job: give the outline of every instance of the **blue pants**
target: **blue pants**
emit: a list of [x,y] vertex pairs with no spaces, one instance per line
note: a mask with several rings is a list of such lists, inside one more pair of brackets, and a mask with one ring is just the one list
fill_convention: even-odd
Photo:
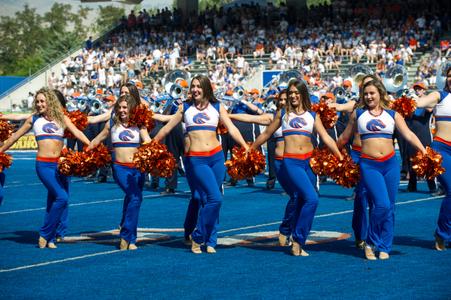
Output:
[[131,244],[135,244],[137,237],[137,231],[140,207],[143,199],[142,193],[144,182],[144,174],[135,168],[114,163],[113,166],[113,176],[118,185],[125,193],[121,226],[120,237]]
[[276,176],[281,186],[284,190],[289,196],[289,200],[286,205],[284,215],[281,223],[279,227],[279,232],[286,236],[291,236],[291,224],[292,224],[295,211],[295,206],[296,208],[295,201],[296,197],[293,192],[289,189],[290,185],[286,181],[284,177],[281,172],[282,168],[283,160],[276,159],[275,162]]
[[[365,241],[367,238],[368,227],[367,212],[368,203],[367,198],[367,192],[362,181],[360,181],[355,188],[355,194],[353,214],[352,221],[352,226],[354,234],[356,240],[361,240]],[[361,152],[355,150],[351,150],[351,157],[353,161],[357,164],[359,164]]]
[[383,161],[379,161],[366,158],[360,158],[360,162],[361,180],[367,190],[369,203],[369,227],[367,240],[367,244],[375,246],[380,251],[389,253],[391,251],[394,233],[394,206],[400,179],[400,166],[395,156]]
[[3,188],[5,181],[6,176],[4,172],[5,171],[1,172],[0,173],[0,205],[2,204],[4,196]]
[[[205,194],[196,187],[192,179],[191,171],[187,165],[184,159],[184,164],[185,168],[186,176],[191,192],[191,197],[188,205],[184,223],[184,236],[186,240],[193,232],[196,227],[197,222],[200,208],[204,206],[206,202]],[[210,239],[217,240],[217,228],[215,227],[211,234]]]
[[[67,218],[67,211],[69,194],[68,193],[68,188],[69,182],[66,177],[58,172],[57,166],[57,162],[48,162],[36,161],[36,171],[39,178],[48,191],[46,211],[44,220],[44,224],[39,231],[40,236],[49,241],[54,241],[59,230],[65,229],[64,225],[60,227],[62,220],[65,225]],[[66,219],[62,219],[65,215]]]
[[445,197],[442,202],[438,219],[436,233],[439,237],[448,242],[451,241],[451,146],[441,142],[434,140],[432,144],[433,149],[441,154],[443,158],[442,165],[446,171],[437,178],[445,190]]
[[304,245],[311,229],[318,202],[318,194],[315,188],[316,184],[316,176],[311,169],[309,163],[309,159],[304,159],[288,158],[284,157],[281,170],[281,176],[283,176],[283,180],[291,187],[291,193],[296,196],[295,209],[291,224],[291,230],[293,239],[299,244]]
[[188,156],[185,158],[186,164],[186,169],[189,170],[186,177],[191,177],[192,186],[191,190],[198,190],[201,195],[204,195],[198,218],[196,227],[192,234],[193,240],[199,244],[205,243],[209,246],[215,247],[217,243],[217,239],[216,234],[219,221],[219,213],[222,202],[222,183],[225,175],[224,156],[221,151],[209,156]]

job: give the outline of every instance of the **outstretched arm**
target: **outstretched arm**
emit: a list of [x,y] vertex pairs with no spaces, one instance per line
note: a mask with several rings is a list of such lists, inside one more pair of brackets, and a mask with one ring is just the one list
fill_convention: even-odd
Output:
[[65,124],[67,128],[75,137],[81,141],[86,145],[89,145],[90,143],[89,139],[85,136],[85,134],[76,127],[71,121],[69,117],[65,116],[64,117]]
[[328,105],[330,108],[334,108],[339,112],[347,112],[351,113],[354,109],[356,102],[357,101],[351,100],[349,102],[341,104],[339,103],[328,103]]
[[146,127],[144,127],[140,129],[140,134],[142,141],[143,144],[149,143],[151,140],[150,136],[149,135],[148,131]]
[[13,133],[11,137],[6,140],[0,148],[0,152],[4,152],[10,148],[19,138],[29,131],[32,127],[32,117],[30,116],[21,127],[17,131]]
[[102,141],[106,139],[110,131],[110,122],[107,122],[104,127],[102,131],[91,141],[88,147],[88,150],[90,150],[98,146]]
[[278,111],[272,122],[269,125],[264,132],[260,134],[251,146],[252,149],[256,149],[269,139],[280,126],[281,124],[281,111]]
[[23,113],[17,114],[16,113],[6,114],[0,113],[0,119],[4,120],[15,121],[19,121],[26,120],[29,116],[30,118],[31,114],[21,114]]
[[110,119],[112,111],[112,108],[107,111],[99,115],[93,116],[88,116],[88,123],[91,124],[95,124],[108,121]]
[[414,98],[417,104],[417,107],[425,107],[432,108],[439,102],[440,98],[440,93],[436,91],[420,98]]
[[221,120],[231,136],[235,141],[247,150],[249,147],[239,131],[236,127],[232,122],[226,110],[223,106],[224,105],[220,105],[220,120]]
[[152,119],[165,123],[170,121],[172,119],[173,115],[166,115],[157,113],[153,113],[152,115]]
[[272,114],[253,115],[247,114],[229,114],[229,118],[233,120],[235,120],[248,123],[253,123],[261,125],[268,125],[272,122],[273,118]]
[[178,111],[173,115],[171,119],[164,127],[160,129],[156,136],[154,138],[155,141],[161,142],[165,137],[176,125],[182,121],[183,115],[183,107],[184,106],[180,105]]

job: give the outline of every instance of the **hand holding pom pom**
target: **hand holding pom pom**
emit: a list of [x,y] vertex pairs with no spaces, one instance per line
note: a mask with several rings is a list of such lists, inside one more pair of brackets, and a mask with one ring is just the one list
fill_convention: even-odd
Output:
[[417,176],[426,178],[430,180],[445,172],[445,169],[441,166],[443,158],[440,154],[433,150],[429,147],[426,147],[426,154],[424,154],[419,151],[415,156],[411,158],[412,165],[412,169],[416,172]]

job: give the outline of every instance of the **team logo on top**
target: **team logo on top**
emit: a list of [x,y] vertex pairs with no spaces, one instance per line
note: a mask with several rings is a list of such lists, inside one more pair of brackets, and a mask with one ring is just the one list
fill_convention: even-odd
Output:
[[203,124],[207,121],[211,119],[210,118],[206,113],[202,112],[197,114],[193,117],[193,122],[196,124]]
[[47,133],[53,133],[57,132],[59,128],[58,127],[55,123],[47,123],[43,125],[42,130]]
[[307,125],[307,123],[304,118],[300,117],[296,117],[289,121],[289,123],[290,127],[295,128],[302,128],[302,127]]
[[120,131],[119,138],[122,141],[129,141],[133,139],[134,138],[134,134],[130,131],[129,130],[125,130],[121,132]]
[[379,131],[387,126],[381,121],[383,120],[377,119],[373,119],[369,121],[366,126],[367,130],[372,131]]

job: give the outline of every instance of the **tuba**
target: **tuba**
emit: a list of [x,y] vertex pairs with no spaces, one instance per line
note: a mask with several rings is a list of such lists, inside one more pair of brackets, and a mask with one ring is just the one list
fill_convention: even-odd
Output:
[[373,74],[373,72],[369,66],[361,64],[356,64],[349,69],[348,76],[352,83],[352,91],[354,94],[358,94],[361,83],[364,76]]
[[285,71],[280,74],[278,80],[278,87],[281,89],[287,88],[289,84],[292,80],[302,80],[303,76],[302,75],[299,71],[295,70],[287,70],[289,71]]
[[188,87],[188,83],[190,80],[190,74],[186,71],[178,69],[169,72],[165,75],[162,81],[165,91],[175,99],[182,98],[187,91]]
[[220,99],[226,108],[226,109],[231,110],[235,105],[239,103],[244,99],[245,95],[245,91],[243,87],[242,86],[238,86],[234,88],[231,96],[223,94],[221,98]]
[[408,79],[408,75],[406,69],[406,68],[401,65],[394,65],[388,69],[383,78],[383,83],[386,89],[389,93],[395,94],[404,89],[407,83]]
[[95,98],[97,99],[92,99],[89,104],[90,113],[94,115],[98,115],[104,113],[108,108],[107,104],[103,101],[99,99]]
[[436,85],[437,89],[441,91],[445,89],[446,85],[447,72],[451,67],[451,60],[449,60],[441,64],[437,71],[436,80]]

